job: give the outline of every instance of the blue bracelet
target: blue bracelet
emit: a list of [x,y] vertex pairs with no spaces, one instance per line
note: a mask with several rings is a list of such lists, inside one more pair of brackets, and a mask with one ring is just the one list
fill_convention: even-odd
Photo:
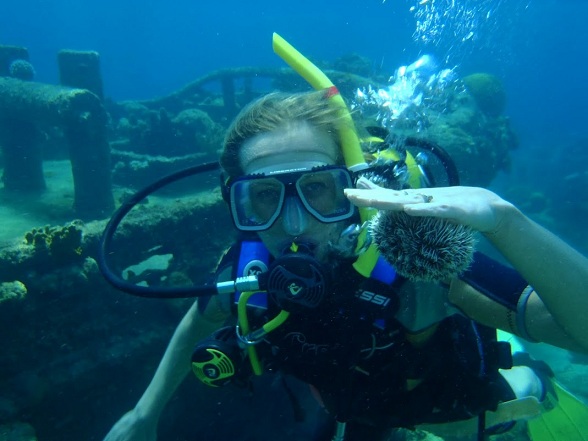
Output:
[[533,287],[529,285],[524,290],[519,298],[517,304],[516,313],[516,321],[517,329],[519,336],[530,342],[539,342],[531,337],[528,332],[525,322],[526,311],[527,305],[529,298],[534,291]]

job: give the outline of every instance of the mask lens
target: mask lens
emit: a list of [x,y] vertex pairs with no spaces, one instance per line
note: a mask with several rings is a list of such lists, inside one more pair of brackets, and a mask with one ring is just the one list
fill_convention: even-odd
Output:
[[231,210],[237,227],[241,230],[259,231],[268,228],[280,214],[284,200],[285,188],[284,184],[275,178],[256,178],[258,179],[238,180],[231,185]]
[[333,222],[350,217],[353,213],[353,206],[345,196],[342,189],[352,187],[351,175],[344,169],[329,169],[316,172],[312,172],[304,174],[297,180],[296,185],[298,193],[307,210],[313,214],[316,218],[324,222]]

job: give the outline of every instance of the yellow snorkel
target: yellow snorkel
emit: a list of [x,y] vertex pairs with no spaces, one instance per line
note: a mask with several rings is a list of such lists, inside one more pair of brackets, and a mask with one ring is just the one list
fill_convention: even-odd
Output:
[[[339,135],[342,151],[346,166],[353,171],[359,171],[369,167],[365,161],[358,136],[352,119],[349,110],[339,92],[329,78],[316,66],[279,35],[274,32],[273,37],[273,50],[278,55],[316,90],[326,90],[330,98],[330,102],[340,110],[341,122],[339,129]],[[378,253],[376,246],[372,244],[358,258],[354,264],[355,270],[365,277],[369,277],[377,261]],[[360,217],[362,222],[366,222],[375,214],[375,210],[367,208],[360,208]],[[365,241],[366,232],[364,231],[359,239]]]
[[273,50],[279,56],[295,71],[311,85],[316,90],[327,90],[332,104],[340,109],[342,122],[339,129],[339,136],[345,162],[347,167],[353,171],[358,171],[368,167],[364,159],[359,139],[355,130],[353,121],[346,105],[338,90],[327,76],[316,66],[279,35],[276,33],[273,34]]
[[[273,37],[273,48],[275,52],[316,90],[325,90],[333,106],[339,109],[341,121],[338,129],[340,143],[345,163],[348,169],[355,172],[363,170],[369,167],[365,161],[359,138],[349,111],[339,92],[328,77],[317,67],[280,36],[274,32]],[[242,293],[238,302],[238,318],[242,343],[246,344],[249,358],[254,374],[258,375],[262,374],[262,367],[254,345],[265,335],[271,332],[287,320],[289,313],[283,310],[262,328],[255,330],[251,330],[247,314],[247,302],[253,293]],[[364,277],[369,277],[379,257],[379,253],[375,245],[371,244],[359,256],[353,265],[356,271]],[[359,208],[361,221],[366,222],[375,214],[376,210],[367,208]],[[359,243],[365,244],[367,233],[364,229],[360,236]],[[296,244],[292,244],[291,252],[296,253]],[[365,245],[358,245],[359,250]]]

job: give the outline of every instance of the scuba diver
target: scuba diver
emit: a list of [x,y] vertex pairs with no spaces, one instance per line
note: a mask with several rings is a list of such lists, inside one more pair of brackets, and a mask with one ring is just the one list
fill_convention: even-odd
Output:
[[[281,371],[311,385],[333,420],[332,432],[320,439],[347,440],[384,439],[390,429],[420,427],[438,433],[468,434],[482,438],[511,429],[514,419],[529,418],[529,431],[536,440],[586,439],[588,428],[585,409],[582,423],[575,422],[580,437],[538,438],[547,426],[567,427],[566,411],[548,419],[558,405],[582,406],[552,379],[547,368],[532,359],[512,355],[509,345],[496,339],[497,328],[529,341],[540,341],[577,352],[588,352],[587,297],[582,295],[588,275],[588,260],[520,212],[517,208],[489,190],[473,187],[415,188],[408,173],[394,173],[388,189],[359,166],[367,155],[358,150],[357,135],[335,89],[317,79],[317,72],[302,72],[312,66],[278,37],[276,51],[286,59],[302,60],[295,69],[320,91],[294,94],[270,93],[244,108],[228,130],[220,160],[223,173],[222,190],[234,223],[241,235],[237,243],[226,252],[217,268],[217,295],[199,297],[182,319],[149,386],[136,405],[115,424],[104,440],[155,440],[159,416],[172,395],[191,369],[202,382],[215,387],[244,381],[265,371]],[[371,207],[385,214],[403,213],[412,219],[432,218],[481,233],[511,263],[512,269],[476,252],[466,267],[429,281],[399,270],[380,256],[365,226],[371,212],[359,207]],[[392,170],[406,170],[410,159],[395,156],[390,162]],[[422,167],[411,168],[421,184],[431,180]],[[388,228],[382,227],[378,246],[384,255]],[[404,260],[423,257],[404,255]]]

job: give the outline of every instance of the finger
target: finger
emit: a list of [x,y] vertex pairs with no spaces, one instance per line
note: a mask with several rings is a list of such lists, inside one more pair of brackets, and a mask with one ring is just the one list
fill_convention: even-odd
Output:
[[362,176],[357,180],[356,184],[356,188],[361,189],[376,189],[381,188],[381,187],[373,183],[373,182],[366,178]]
[[405,190],[397,191],[379,188],[370,190],[362,189],[345,189],[345,194],[351,202],[358,206],[363,207],[367,206],[379,209],[390,210],[402,210],[405,205],[429,203],[432,197],[418,193],[403,191]]
[[361,194],[361,195],[346,192],[348,199],[355,205],[359,207],[370,207],[382,210],[387,210],[402,211],[405,204],[401,202],[395,201],[388,199],[384,199],[380,196],[376,195],[372,193]]
[[426,196],[420,193],[409,192],[405,190],[396,191],[379,187],[374,189],[344,189],[345,194],[350,200],[365,201],[372,201],[386,203],[422,203],[433,199],[431,196]]

